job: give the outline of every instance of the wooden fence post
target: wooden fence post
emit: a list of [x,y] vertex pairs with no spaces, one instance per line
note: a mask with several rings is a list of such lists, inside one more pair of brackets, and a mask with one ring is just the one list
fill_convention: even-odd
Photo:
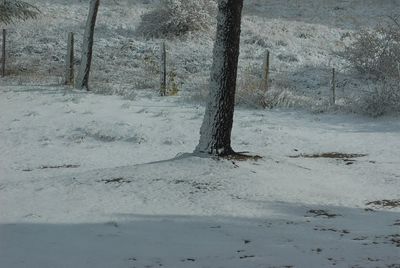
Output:
[[332,70],[332,95],[331,104],[334,105],[335,105],[336,101],[336,71],[334,67]]
[[67,85],[73,85],[74,83],[74,33],[72,32],[71,31],[68,35],[67,51],[66,62],[66,67],[65,80],[64,84]]
[[6,76],[5,75],[6,56],[6,29],[3,29],[2,32],[2,56],[1,60],[2,70],[2,77]]
[[162,96],[166,96],[167,81],[166,80],[167,76],[166,63],[166,46],[164,41],[161,45],[160,58],[160,95]]
[[269,85],[269,81],[270,63],[270,53],[267,49],[266,56],[263,68],[262,87],[263,92],[267,92],[268,90]]
[[400,62],[398,62],[397,65],[398,75],[399,80],[400,78]]

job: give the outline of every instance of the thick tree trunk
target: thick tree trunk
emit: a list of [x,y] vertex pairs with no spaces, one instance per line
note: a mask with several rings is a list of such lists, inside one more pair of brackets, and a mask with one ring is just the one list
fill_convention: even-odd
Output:
[[94,31],[100,0],[90,0],[89,14],[87,19],[86,26],[83,39],[82,48],[82,53],[81,62],[75,86],[76,88],[89,90],[89,75],[91,66],[93,46],[94,36]]
[[239,55],[240,35],[241,15],[243,4],[243,0],[219,0],[218,5],[218,11],[216,39],[213,52],[213,62],[209,90],[210,90],[204,118],[200,131],[200,141],[194,153],[203,153],[215,155],[229,155],[235,153],[231,147],[231,133],[233,124],[237,71],[238,59]]

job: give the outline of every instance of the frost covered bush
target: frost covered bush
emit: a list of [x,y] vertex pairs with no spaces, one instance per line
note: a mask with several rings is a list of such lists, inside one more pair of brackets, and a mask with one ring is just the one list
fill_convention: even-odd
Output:
[[265,108],[266,106],[265,101],[266,103],[265,96],[266,92],[261,89],[262,79],[262,73],[261,75],[262,67],[255,65],[248,65],[239,72],[237,87],[236,100],[236,104],[247,106],[254,108]]
[[13,23],[15,20],[19,20],[36,19],[39,14],[39,9],[36,7],[30,4],[23,1],[15,0],[9,0],[5,1],[1,1],[0,4],[0,24],[5,24],[5,25]]
[[361,73],[373,76],[378,80],[389,78],[394,78],[399,79],[400,65],[400,20],[397,18],[393,18],[391,23],[385,26],[380,26],[373,30],[372,31],[364,30],[359,31],[355,36],[355,41],[345,49],[343,56]]
[[237,86],[236,103],[238,105],[261,109],[269,108],[269,109],[277,107],[301,107],[303,100],[300,100],[298,97],[291,93],[291,88],[287,85],[282,85],[285,83],[272,83],[270,81],[268,89],[263,88],[262,68],[257,65],[248,65],[240,72]]
[[373,82],[373,90],[359,100],[358,105],[361,111],[371,116],[377,117],[385,114],[389,112],[393,112],[400,111],[400,17],[391,18],[391,22],[384,26],[380,26],[371,31],[363,30],[355,34],[355,41],[345,49],[343,55],[351,64],[355,68],[363,75],[368,75],[370,81]]
[[214,0],[161,0],[159,4],[157,4],[156,8],[141,16],[141,22],[137,29],[138,33],[146,37],[166,37],[181,36],[187,33],[197,31],[208,30],[213,23],[216,8],[216,4]]
[[392,80],[393,81],[384,81],[375,86],[373,91],[361,98],[358,104],[360,109],[363,113],[374,117],[378,117],[386,114],[392,112],[400,112],[400,87],[398,83]]

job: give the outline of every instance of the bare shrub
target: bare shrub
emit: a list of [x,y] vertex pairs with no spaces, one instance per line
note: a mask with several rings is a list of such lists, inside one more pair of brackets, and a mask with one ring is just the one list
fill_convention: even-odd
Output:
[[378,117],[386,114],[392,112],[400,112],[400,92],[398,82],[392,80],[390,81],[384,81],[374,86],[373,90],[359,99],[358,104],[359,110],[365,114],[374,117]]
[[391,22],[384,26],[379,26],[372,30],[362,30],[355,34],[355,41],[350,46],[346,47],[345,51],[342,55],[362,74],[372,75],[376,80],[382,80],[386,78],[392,78],[399,79],[400,51],[400,27],[399,18],[391,18]]
[[372,30],[363,30],[355,34],[355,41],[349,46],[345,50],[342,56],[349,61],[351,65],[363,75],[367,75],[368,79],[372,84],[372,88],[356,102],[359,110],[368,115],[375,117],[381,116],[387,113],[392,112],[400,111],[400,16],[397,17],[390,17],[390,22],[383,26],[378,26]]
[[236,97],[236,104],[247,106],[254,108],[266,108],[265,99],[265,94],[267,93],[261,90],[261,86],[262,80],[261,67],[256,65],[248,65],[240,72],[238,81]]
[[208,30],[211,27],[216,9],[216,4],[214,0],[161,0],[154,9],[149,12],[142,15],[140,24],[138,27],[137,32],[145,37],[152,38],[181,36],[189,32],[202,31]]
[[304,98],[295,95],[285,81],[274,81],[267,90],[263,89],[262,84],[263,84],[262,69],[259,65],[249,65],[243,69],[239,75],[238,86],[236,97],[236,104],[243,106],[260,109],[282,107],[286,108],[293,107],[303,107]]
[[4,24],[7,25],[12,23],[17,20],[21,20],[24,21],[30,19],[36,19],[40,13],[39,9],[35,6],[23,1],[15,0],[4,1],[0,2],[0,24]]
[[266,93],[265,98],[265,106],[269,108],[281,107],[285,107],[286,108],[299,106],[300,108],[300,102],[298,102],[296,96],[293,95],[288,88],[272,88]]

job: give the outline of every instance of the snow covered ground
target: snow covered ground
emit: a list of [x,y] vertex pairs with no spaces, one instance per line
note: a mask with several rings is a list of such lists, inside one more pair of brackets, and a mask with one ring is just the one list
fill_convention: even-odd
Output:
[[211,62],[213,33],[194,34],[177,40],[167,40],[169,68],[174,68],[181,91],[178,96],[161,98],[157,96],[159,40],[145,40],[134,32],[143,13],[150,9],[156,0],[103,1],[98,18],[91,85],[94,91],[113,95],[88,94],[62,87],[67,32],[76,32],[77,56],[87,10],[87,1],[75,0],[31,0],[43,11],[40,19],[10,26],[7,77],[0,80],[0,268],[89,267],[119,268],[146,267],[250,267],[358,267],[400,267],[400,120],[395,115],[373,119],[343,112],[319,113],[328,100],[331,67],[338,69],[337,107],[344,109],[368,89],[368,85],[350,70],[337,54],[351,41],[353,32],[363,27],[372,27],[400,9],[399,1],[349,0],[247,0],[244,12],[239,77],[239,103],[248,104],[246,99],[260,73],[266,49],[271,51],[271,76],[273,89],[287,92],[286,101],[314,111],[279,109],[257,110],[239,106],[235,113],[233,136],[234,149],[260,155],[262,159],[245,161],[200,158],[190,154],[197,144],[204,107],[197,104],[203,100]]
[[[287,110],[263,111],[240,109],[236,112],[233,139],[234,149],[260,155],[263,159],[248,161],[206,159],[188,155],[195,147],[203,114],[203,107],[185,104],[179,97],[162,98],[144,94],[131,101],[121,97],[88,94],[60,87],[16,86],[2,86],[0,92],[0,152],[0,267],[244,267],[400,267],[399,237],[400,211],[398,206],[400,183],[400,121],[396,118],[387,117],[377,120],[351,115],[313,114]],[[330,152],[366,154],[362,157],[328,158],[295,157]],[[378,200],[390,200],[386,202],[366,204]]]

